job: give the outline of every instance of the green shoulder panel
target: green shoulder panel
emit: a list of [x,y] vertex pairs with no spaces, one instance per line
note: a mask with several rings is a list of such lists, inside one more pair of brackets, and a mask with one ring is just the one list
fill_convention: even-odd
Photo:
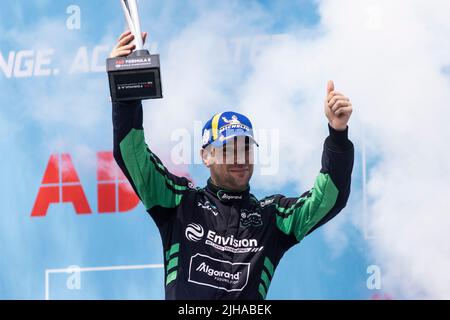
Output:
[[137,190],[138,194],[147,210],[157,205],[167,208],[174,208],[180,204],[184,191],[189,187],[180,183],[176,178],[181,179],[169,173],[159,160],[148,148],[145,142],[144,134],[143,130],[132,129],[120,143],[120,150],[123,160]]
[[320,173],[316,178],[314,186],[306,196],[298,198],[295,202],[290,204],[288,207],[284,207],[279,204],[275,205],[277,213],[276,220],[277,227],[284,233],[287,235],[294,235],[297,240],[301,241],[310,230],[332,209],[336,202],[338,195],[338,190],[331,178],[328,174]]

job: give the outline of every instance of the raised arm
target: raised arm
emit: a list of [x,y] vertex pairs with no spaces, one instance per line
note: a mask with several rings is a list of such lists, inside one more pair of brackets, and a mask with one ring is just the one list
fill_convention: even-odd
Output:
[[[170,173],[165,167],[160,160],[148,147],[145,141],[143,126],[143,111],[141,101],[131,101],[127,102],[113,102],[112,107],[112,115],[114,135],[114,157],[119,166],[122,170],[147,210],[151,210],[156,207],[171,209],[179,205],[184,193],[188,188],[189,181],[185,178],[176,176]],[[111,57],[115,57],[129,54],[133,49],[133,45],[128,44],[133,40],[133,36],[128,32],[121,35],[118,44],[111,53]]]
[[308,234],[334,217],[345,207],[350,194],[351,176],[354,158],[354,150],[353,145],[347,137],[348,129],[344,131],[337,131],[329,127],[330,134],[325,141],[322,156],[322,167],[316,179],[313,187],[299,197],[290,198],[280,195],[276,196],[274,200],[277,226],[284,234],[294,236],[296,241],[300,241]]
[[345,207],[350,194],[351,176],[354,160],[354,148],[352,143],[348,138],[348,121],[352,112],[352,106],[349,99],[334,90],[334,83],[328,82],[327,97],[325,103],[325,113],[329,121],[329,135],[325,141],[322,156],[322,166],[319,174],[316,179],[313,187],[299,197],[291,198],[280,195],[275,196],[273,201],[275,210],[277,227],[284,234],[290,236],[294,241],[300,241],[308,234],[334,217]]

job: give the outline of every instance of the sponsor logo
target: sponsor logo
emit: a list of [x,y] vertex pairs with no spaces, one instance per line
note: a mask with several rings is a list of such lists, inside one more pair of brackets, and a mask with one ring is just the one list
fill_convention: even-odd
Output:
[[[56,153],[51,155],[48,161],[31,213],[31,217],[46,217],[50,208],[59,204],[66,203],[71,203],[77,215],[88,215],[93,213],[93,209],[85,192],[85,189],[80,180],[75,164],[70,153]],[[97,168],[96,176],[97,178],[97,212],[101,214],[107,213],[126,212],[135,208],[138,204],[139,200],[125,176],[115,162],[112,152],[97,152],[96,156]]]
[[242,291],[248,283],[250,268],[251,263],[234,263],[224,260],[215,259],[211,257],[197,253],[197,254],[191,257],[189,271],[189,276],[188,281],[199,285],[211,287],[229,292],[236,291]]
[[231,195],[221,190],[217,194],[217,198],[218,196],[219,200],[240,200],[242,199],[242,195]]
[[194,184],[192,182],[188,182],[188,187],[191,189],[196,189]]
[[233,274],[233,273],[222,271],[212,269],[211,267],[204,262],[200,263],[202,264],[195,270],[198,271],[203,272],[207,274],[208,276],[213,277],[211,276],[218,277],[222,277],[226,279],[232,280],[239,281],[241,273],[243,272],[237,272]]
[[141,63],[151,63],[151,58],[135,58],[133,59],[126,59],[126,63],[128,64]]
[[240,125],[241,123],[238,119],[236,115],[233,115],[231,120],[228,120],[226,117],[222,117],[223,121],[228,124],[236,125]]
[[215,215],[213,216],[217,216],[219,214],[218,209],[217,207],[207,200],[204,203],[198,202],[198,207],[200,207],[208,211],[209,211]]
[[264,246],[258,247],[258,243],[257,239],[235,239],[233,235],[225,237],[217,234],[216,232],[209,230],[206,239],[205,244],[212,246],[216,249],[221,251],[225,251],[235,253],[240,253],[257,252],[262,250]]
[[[218,250],[236,253],[260,252],[264,247],[264,246],[259,247],[257,239],[236,239],[233,235],[229,236],[224,236],[218,235],[215,231],[209,230],[206,235],[205,244],[213,247]],[[201,241],[205,234],[204,229],[200,224],[190,223],[185,231],[186,238],[191,241],[196,242]]]
[[236,115],[233,115],[231,119],[232,120],[227,119],[226,117],[222,117],[222,119],[226,124],[219,129],[219,133],[221,133],[227,130],[234,129],[242,129],[246,131],[249,131],[250,129],[249,127],[241,123],[238,119]]
[[260,206],[263,207],[267,206],[272,204],[274,200],[274,198],[269,198],[271,199],[267,199],[260,201]]
[[127,65],[136,66],[143,66],[151,64],[151,58],[129,58],[125,59],[120,59],[115,61],[115,67],[118,68],[123,68],[129,66]]
[[185,231],[185,235],[187,239],[191,241],[196,242],[200,241],[203,237],[204,235],[204,231],[202,226],[198,224],[192,223],[188,225]]
[[242,227],[247,227],[251,226],[254,227],[258,227],[263,225],[261,214],[258,212],[251,212],[244,209],[244,210],[241,211],[241,216],[240,223]]

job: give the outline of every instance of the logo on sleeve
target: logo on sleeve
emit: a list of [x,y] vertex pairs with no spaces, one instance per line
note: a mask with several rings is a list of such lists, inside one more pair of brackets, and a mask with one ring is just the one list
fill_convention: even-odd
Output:
[[273,204],[273,203],[275,199],[276,198],[267,198],[265,199],[260,201],[260,205],[261,207],[265,207],[269,205]]
[[237,291],[242,291],[248,283],[250,268],[250,263],[232,263],[228,261],[211,258],[211,257],[197,253],[197,254],[191,257],[188,282],[189,282],[204,286],[208,286],[217,289],[224,290],[228,292]]

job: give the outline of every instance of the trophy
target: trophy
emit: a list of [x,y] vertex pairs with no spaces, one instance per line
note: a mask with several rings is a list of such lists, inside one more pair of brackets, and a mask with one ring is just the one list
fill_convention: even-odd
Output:
[[126,57],[107,58],[107,68],[111,97],[111,101],[122,101],[152,99],[162,98],[162,90],[160,74],[160,64],[159,55],[151,55],[149,51],[143,48],[143,43],[137,4],[135,0],[120,0],[128,26],[133,35],[135,40],[136,50]]

